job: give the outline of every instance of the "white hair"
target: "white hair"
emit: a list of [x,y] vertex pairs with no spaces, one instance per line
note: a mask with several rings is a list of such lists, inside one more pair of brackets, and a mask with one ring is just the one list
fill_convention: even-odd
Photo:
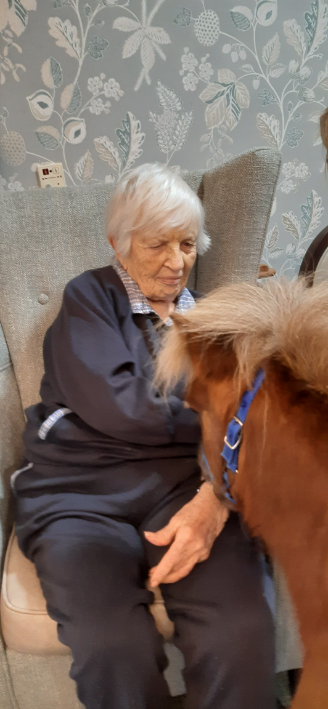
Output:
[[130,250],[133,233],[141,231],[163,235],[167,230],[177,227],[189,229],[189,227],[197,229],[196,245],[198,254],[204,254],[210,246],[210,237],[204,232],[204,212],[202,204],[199,198],[181,177],[166,167],[156,163],[142,165],[136,168],[119,182],[107,208],[106,223],[107,235],[112,238],[116,249],[122,256],[127,256]]

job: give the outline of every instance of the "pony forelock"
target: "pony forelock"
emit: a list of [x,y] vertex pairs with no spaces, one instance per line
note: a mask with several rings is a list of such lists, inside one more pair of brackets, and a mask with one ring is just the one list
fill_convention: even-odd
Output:
[[188,382],[192,376],[192,365],[187,343],[191,341],[199,342],[203,349],[214,344],[231,346],[237,357],[236,377],[251,386],[256,370],[264,363],[273,360],[287,367],[295,378],[304,382],[306,387],[313,389],[322,394],[328,395],[328,281],[308,289],[305,279],[289,281],[279,278],[266,282],[262,287],[245,283],[228,285],[217,289],[197,303],[196,307],[185,313],[169,331],[158,359],[157,380],[168,389],[183,376]]
[[187,346],[187,341],[177,324],[174,324],[168,331],[163,339],[163,345],[157,359],[156,365],[155,382],[155,386],[162,388],[165,395],[180,381],[184,379],[186,386],[192,376],[192,365],[190,355]]

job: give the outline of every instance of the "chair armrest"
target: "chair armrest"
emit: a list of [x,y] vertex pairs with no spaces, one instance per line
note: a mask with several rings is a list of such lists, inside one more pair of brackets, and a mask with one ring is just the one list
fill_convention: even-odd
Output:
[[11,473],[20,466],[23,456],[22,434],[24,429],[25,420],[18,388],[14,372],[5,340],[0,325],[0,567],[2,571],[3,552],[8,541],[12,522],[12,517],[10,511],[10,500],[11,496],[10,477]]

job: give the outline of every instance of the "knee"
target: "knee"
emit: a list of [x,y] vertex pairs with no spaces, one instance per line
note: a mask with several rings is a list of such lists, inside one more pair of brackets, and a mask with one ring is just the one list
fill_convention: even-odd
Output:
[[155,631],[150,635],[135,628],[127,621],[124,626],[119,627],[114,623],[109,624],[105,622],[97,623],[87,622],[81,627],[63,628],[63,638],[59,630],[59,638],[71,648],[74,662],[71,672],[72,678],[76,680],[86,672],[90,674],[101,672],[105,672],[111,676],[114,683],[115,676],[128,671],[141,680],[149,675],[149,670],[155,665],[162,673],[168,663],[164,652],[162,640]]
[[248,606],[241,608],[235,610],[228,622],[225,622],[220,633],[219,643],[221,650],[233,665],[245,664],[256,665],[263,670],[273,671],[274,661],[274,626],[271,612],[264,601],[263,604]]
[[61,537],[56,539],[41,538],[41,536],[36,539],[31,547],[31,558],[37,567],[38,573],[41,578],[60,579],[63,584],[70,578],[74,578],[79,567],[83,568],[85,564],[81,563],[81,556],[83,558],[83,546],[79,539]]
[[261,664],[265,657],[269,664],[274,661],[274,627],[272,618],[269,608],[264,603],[258,606],[255,605],[233,608],[228,612],[224,613],[223,609],[212,612],[210,621],[193,623],[193,630],[189,629],[188,636],[185,640],[186,647],[180,648],[188,655],[193,654],[197,655],[197,662],[205,661],[211,665],[219,658],[225,657],[231,663],[244,661],[245,657],[261,657]]
[[[82,653],[86,657],[101,657],[113,660],[117,663],[130,661],[134,664],[148,656],[162,654],[163,650],[163,642],[155,628],[153,620],[148,611],[143,605],[139,608],[110,608],[105,606],[96,608],[89,608],[87,613],[73,613],[69,623],[63,623],[58,629],[59,640],[70,646],[74,655]],[[141,637],[143,651],[140,655],[140,647]]]

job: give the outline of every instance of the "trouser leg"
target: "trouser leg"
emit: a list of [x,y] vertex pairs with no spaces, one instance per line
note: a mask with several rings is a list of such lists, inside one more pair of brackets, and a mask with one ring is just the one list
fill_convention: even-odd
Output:
[[[222,532],[214,543],[209,559],[195,566],[188,576],[175,584],[162,584],[162,591],[168,613],[175,625],[175,643],[183,652],[185,660],[185,679],[187,691],[186,706],[190,709],[273,709],[276,705],[274,695],[274,634],[272,617],[264,597],[260,563],[256,546],[241,530],[238,515],[232,514]],[[176,510],[173,502],[171,510],[166,509],[147,523],[147,528],[154,532],[165,525]],[[163,552],[147,544],[150,566],[156,565]],[[191,498],[187,495],[185,501]]]
[[137,532],[133,526],[124,522],[107,519],[89,521],[77,518],[72,518],[54,522],[41,532],[30,546],[29,555],[36,565],[50,615],[58,624],[59,640],[71,648],[73,656],[71,675],[76,681],[79,700],[89,709],[167,709],[169,693],[162,672],[166,664],[161,638],[156,630],[153,619],[147,608],[153,597],[145,588],[145,580],[147,573],[143,548]]

